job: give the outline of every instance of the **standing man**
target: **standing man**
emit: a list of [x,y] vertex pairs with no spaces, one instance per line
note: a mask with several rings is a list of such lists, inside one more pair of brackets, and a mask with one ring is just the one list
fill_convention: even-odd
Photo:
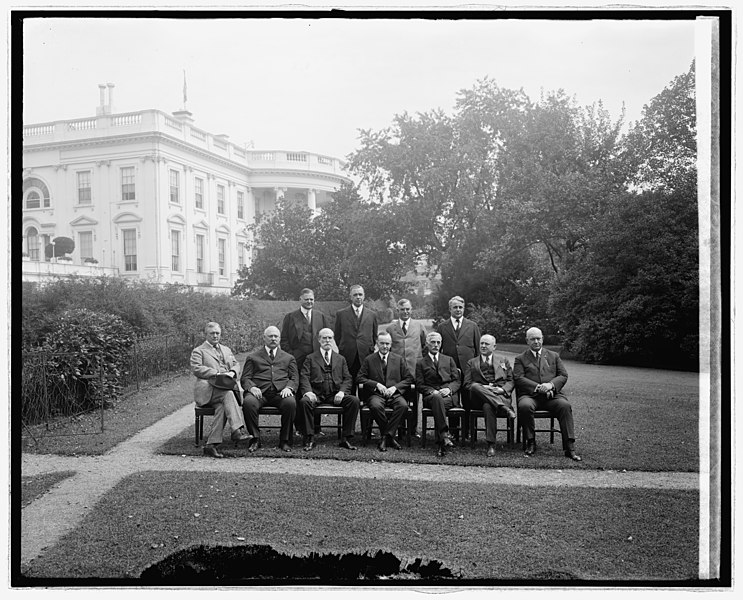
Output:
[[[442,336],[441,352],[453,358],[462,375],[463,375],[468,361],[478,355],[478,349],[481,335],[478,325],[464,316],[465,301],[461,296],[454,296],[449,301],[450,318],[438,326],[437,330]],[[462,426],[464,441],[469,437],[469,416],[470,404],[468,391],[463,389],[462,398],[462,403],[465,410],[465,418]],[[458,440],[458,433],[455,429],[454,437]]]
[[[386,331],[390,334],[392,341],[391,353],[403,356],[411,373],[416,373],[416,363],[423,355],[423,350],[426,344],[426,336],[424,327],[418,322],[411,320],[412,306],[410,300],[403,298],[398,301],[397,305],[398,319],[390,324]],[[409,404],[413,405],[413,410],[409,424],[411,436],[418,437],[417,429],[419,408],[418,403],[418,394],[416,389],[411,387],[404,395]]]
[[364,300],[365,296],[363,287],[359,285],[353,285],[350,289],[351,306],[345,308],[338,311],[335,316],[334,336],[338,345],[339,353],[345,358],[354,383],[358,383],[357,375],[365,358],[374,352],[374,344],[377,337],[378,329],[377,314],[372,310],[364,307]]
[[240,372],[240,367],[230,348],[220,343],[221,337],[221,326],[215,322],[208,322],[204,327],[205,342],[192,351],[190,359],[190,369],[197,379],[194,386],[194,400],[197,407],[213,406],[215,410],[203,452],[207,456],[223,459],[224,455],[219,450],[217,446],[221,443],[226,420],[232,432],[231,439],[236,442],[250,440],[252,436],[247,433],[242,413],[239,407],[238,399],[242,400],[242,392],[237,377]]
[[280,343],[281,349],[293,355],[297,363],[297,367],[300,372],[306,356],[320,349],[318,334],[320,330],[329,326],[329,320],[327,316],[318,310],[314,309],[314,291],[308,288],[303,288],[300,294],[300,308],[286,314],[283,320],[281,331],[281,339]]
[[437,456],[443,457],[447,448],[453,446],[446,420],[446,411],[460,405],[458,393],[460,386],[460,374],[453,359],[439,352],[441,345],[441,335],[435,331],[429,333],[426,338],[427,353],[417,361],[415,382],[417,390],[422,394],[424,407],[429,408],[433,414],[435,434],[435,440],[438,446]]
[[342,407],[343,440],[338,446],[351,450],[358,449],[351,444],[360,407],[358,396],[352,395],[352,379],[345,360],[341,355],[332,351],[334,334],[330,328],[322,328],[318,334],[320,349],[307,357],[300,374],[300,380],[297,422],[299,428],[303,435],[304,450],[310,452],[313,448],[312,429],[314,421],[314,409],[319,404],[328,404]]
[[[396,433],[403,419],[407,413],[408,405],[402,394],[413,384],[413,375],[409,372],[406,362],[401,356],[390,353],[391,343],[391,338],[389,334],[383,332],[378,335],[377,340],[378,351],[366,357],[358,373],[358,384],[370,394],[367,400],[371,415],[379,427],[381,439],[377,448],[382,452],[386,452],[388,444],[396,449],[401,449],[400,445],[395,439]],[[386,407],[394,409],[388,421],[385,411]]]
[[563,449],[565,456],[575,461],[581,461],[581,457],[574,451],[574,425],[571,405],[561,390],[567,381],[568,374],[558,354],[543,347],[543,337],[540,329],[533,327],[526,331],[526,339],[529,350],[516,357],[513,372],[517,393],[517,403],[519,423],[522,428],[526,445],[525,455],[532,456],[536,450],[534,426],[534,410],[545,410],[558,419],[562,437]]
[[254,438],[249,444],[248,451],[254,452],[261,447],[260,432],[258,425],[258,410],[266,405],[278,408],[281,413],[281,423],[279,448],[286,452],[291,452],[292,427],[296,414],[296,401],[295,396],[299,383],[299,378],[295,357],[279,348],[280,333],[278,327],[270,326],[264,330],[264,346],[250,354],[246,358],[240,383],[245,391],[243,406],[243,411],[248,430]]
[[491,457],[495,455],[495,443],[497,427],[496,416],[501,415],[513,420],[517,417],[512,407],[512,392],[514,388],[514,381],[512,369],[508,361],[504,356],[495,356],[496,340],[494,336],[486,334],[481,337],[480,344],[480,356],[471,359],[467,362],[464,378],[464,386],[469,392],[470,404],[471,408],[476,410],[483,409],[486,427],[486,440],[488,444],[487,456]]

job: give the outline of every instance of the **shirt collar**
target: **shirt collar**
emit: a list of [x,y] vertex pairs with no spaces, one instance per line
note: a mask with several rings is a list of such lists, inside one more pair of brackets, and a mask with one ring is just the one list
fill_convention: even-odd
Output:
[[531,350],[532,354],[535,358],[538,358],[540,353],[541,353],[541,349],[539,352],[534,352],[536,351]]
[[[271,352],[271,349],[269,347],[265,346],[264,347],[268,355],[269,354],[270,356]],[[276,351],[279,349],[277,348],[278,349],[273,349]]]
[[441,353],[438,353],[435,355],[429,352],[429,355],[432,361],[435,361],[436,359],[440,354]]
[[307,310],[303,308],[302,307],[301,311],[303,315],[307,318],[311,315],[311,309]]
[[[457,319],[453,317],[450,317],[451,322],[453,326],[456,326],[456,323]],[[459,323],[461,327],[464,317],[460,317],[459,319]]]

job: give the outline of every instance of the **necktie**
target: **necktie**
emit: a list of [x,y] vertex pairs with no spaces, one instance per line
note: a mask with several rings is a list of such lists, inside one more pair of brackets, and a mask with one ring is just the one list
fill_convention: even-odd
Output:
[[360,309],[358,308],[353,309],[355,310],[356,318],[358,319],[360,316]]
[[224,357],[223,353],[219,344],[215,344],[214,347],[214,348],[217,353],[219,357],[220,361],[224,362]]
[[434,366],[436,370],[437,371],[438,371],[439,363],[438,358],[438,354],[435,354],[434,357]]
[[306,320],[309,322],[307,323],[311,323],[311,313],[309,311],[305,314]]
[[539,382],[541,383],[542,382],[541,373],[541,352],[537,352],[537,366],[539,378]]
[[275,349],[271,349],[269,353],[270,359],[273,363],[273,361],[275,357]]
[[326,365],[329,365],[330,363],[330,354],[327,350],[325,353],[325,361]]
[[460,320],[458,319],[456,319],[455,328],[455,332],[458,332],[460,327]]
[[402,327],[403,334],[406,335],[407,333],[407,326],[406,322],[403,322]]
[[385,354],[382,358],[382,365],[383,375],[385,378],[386,381],[387,365],[387,357]]

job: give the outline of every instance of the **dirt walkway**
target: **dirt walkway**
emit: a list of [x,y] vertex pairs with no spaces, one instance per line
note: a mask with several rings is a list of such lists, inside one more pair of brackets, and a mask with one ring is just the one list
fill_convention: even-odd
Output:
[[385,478],[425,481],[443,480],[466,483],[505,484],[533,486],[573,486],[615,488],[699,489],[699,473],[598,471],[468,467],[443,465],[325,460],[304,460],[254,457],[217,460],[191,456],[155,455],[154,451],[164,441],[193,423],[193,405],[187,405],[117,446],[105,455],[78,457],[26,454],[22,458],[22,475],[30,476],[59,471],[75,471],[76,475],[63,481],[22,510],[22,524],[21,565],[25,565],[66,534],[75,529],[100,498],[126,476],[142,471],[163,471],[285,473],[329,477]]

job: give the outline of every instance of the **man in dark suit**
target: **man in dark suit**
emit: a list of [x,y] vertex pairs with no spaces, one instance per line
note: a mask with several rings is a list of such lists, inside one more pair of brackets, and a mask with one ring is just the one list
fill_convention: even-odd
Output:
[[363,286],[355,285],[350,288],[351,306],[345,308],[338,311],[335,316],[334,334],[339,353],[345,358],[354,382],[358,383],[357,377],[361,366],[365,358],[374,352],[374,344],[377,337],[378,327],[377,314],[372,310],[364,307],[364,300],[365,296]]
[[194,387],[194,399],[196,406],[214,406],[215,410],[204,448],[204,455],[222,459],[224,455],[217,448],[222,442],[223,433],[226,421],[230,424],[231,439],[236,442],[250,440],[251,436],[247,433],[242,413],[239,407],[238,398],[242,400],[241,396],[235,396],[235,392],[217,381],[219,375],[229,375],[238,394],[242,394],[237,377],[240,372],[240,367],[230,348],[221,343],[221,326],[215,322],[208,322],[204,330],[206,339],[204,343],[193,349],[190,359],[191,372],[197,377]]
[[561,390],[567,381],[568,374],[558,354],[542,347],[543,337],[540,329],[533,327],[526,331],[526,339],[529,350],[516,357],[513,372],[517,393],[518,418],[526,443],[526,455],[531,456],[536,450],[534,423],[534,410],[547,410],[558,419],[562,436],[564,456],[578,462],[582,458],[576,454],[574,447],[574,425],[571,405]]
[[501,415],[513,420],[517,417],[512,407],[512,392],[514,388],[513,372],[509,363],[505,357],[495,355],[496,341],[494,336],[486,334],[481,337],[480,344],[480,356],[469,360],[466,366],[464,378],[464,388],[469,391],[471,409],[483,410],[486,424],[486,440],[488,444],[487,456],[491,457],[495,455],[495,443],[497,427],[496,416]]
[[314,409],[319,404],[329,404],[343,407],[343,440],[338,446],[351,450],[357,450],[351,443],[360,406],[358,397],[352,394],[352,379],[345,360],[341,355],[332,351],[334,333],[329,327],[319,331],[320,349],[307,357],[300,374],[300,380],[297,422],[298,428],[303,435],[304,451],[311,451],[314,446],[312,431],[314,420]]
[[[462,375],[469,360],[477,356],[481,335],[478,325],[464,316],[465,301],[461,296],[454,296],[449,301],[450,318],[440,324],[437,328],[442,337],[441,352],[453,358]],[[463,426],[463,437],[465,441],[469,436],[469,416],[470,404],[468,390],[462,390],[462,404],[466,411]],[[453,437],[458,438],[456,430]]]
[[[300,373],[306,356],[319,350],[318,334],[321,329],[331,326],[328,317],[314,307],[314,291],[308,288],[303,288],[300,293],[300,308],[285,315],[281,329],[281,338],[280,345],[283,350],[293,355],[297,362],[297,368]],[[320,425],[320,416],[318,415],[314,428],[315,433],[319,434],[321,430]]]
[[291,452],[292,427],[296,413],[296,404],[295,395],[299,385],[299,378],[295,357],[279,348],[280,333],[278,327],[270,326],[264,332],[264,346],[248,355],[245,361],[240,382],[245,392],[243,402],[243,412],[249,433],[254,436],[249,445],[248,449],[251,453],[261,447],[260,432],[258,425],[258,410],[265,405],[276,407],[281,411],[280,449],[286,452]]
[[[378,351],[366,357],[358,373],[358,384],[368,395],[367,402],[372,417],[379,427],[381,436],[378,446],[380,451],[385,452],[388,444],[396,449],[400,449],[400,445],[395,439],[395,435],[408,409],[408,404],[403,395],[413,382],[413,376],[408,369],[406,362],[403,357],[390,353],[391,343],[391,336],[384,332],[378,335],[377,342]],[[388,421],[385,411],[386,407],[392,407],[393,411]]]
[[422,394],[424,407],[430,409],[433,414],[435,433],[435,440],[438,447],[436,456],[443,457],[447,448],[453,446],[446,420],[446,411],[454,407],[460,406],[458,393],[460,386],[460,374],[453,359],[439,352],[441,344],[441,335],[437,332],[430,332],[426,337],[427,353],[417,361],[415,382],[417,391]]

